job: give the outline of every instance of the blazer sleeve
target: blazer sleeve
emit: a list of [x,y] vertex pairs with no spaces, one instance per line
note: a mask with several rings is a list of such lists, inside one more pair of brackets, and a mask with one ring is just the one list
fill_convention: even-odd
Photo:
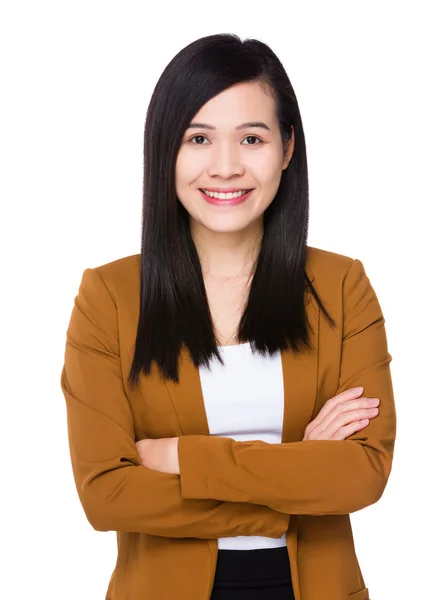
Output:
[[182,499],[179,475],[150,470],[142,465],[135,443],[134,423],[130,405],[124,389],[120,362],[116,306],[101,276],[96,269],[85,269],[75,301],[66,336],[65,358],[61,376],[61,386],[66,402],[69,449],[76,488],[87,519],[96,530],[135,532],[168,537],[216,538],[243,535],[258,535],[280,538],[287,529],[290,517],[265,506],[208,499]]
[[192,435],[179,437],[178,448],[182,494],[187,499],[211,498],[220,500],[263,504],[285,513],[317,515],[345,514],[357,511],[378,501],[382,495],[391,472],[396,428],[396,417],[390,368],[391,356],[388,351],[384,317],[375,292],[360,260],[354,258],[343,281],[343,327],[339,383],[335,395],[356,386],[364,386],[363,396],[380,398],[379,413],[364,429],[343,440],[308,440],[289,443],[269,444],[262,441],[236,441],[230,438]]

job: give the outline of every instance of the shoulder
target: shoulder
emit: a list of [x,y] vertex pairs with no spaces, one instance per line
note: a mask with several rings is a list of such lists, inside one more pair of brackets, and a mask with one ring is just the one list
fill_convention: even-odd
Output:
[[337,280],[343,280],[345,276],[354,262],[352,257],[316,247],[307,246],[306,269],[308,274],[316,284],[324,283],[323,285],[331,284]]
[[[320,248],[307,245],[306,270],[309,277],[317,287],[334,287],[336,283],[343,282],[351,267],[355,266],[364,271],[364,267],[360,261],[349,256]],[[99,275],[111,293],[123,288],[128,289],[139,288],[140,282],[140,253],[125,256],[91,268]]]
[[[346,255],[315,247],[307,245],[306,270],[310,278],[316,285],[322,283],[326,286],[326,283],[335,284],[336,280],[343,280],[354,262],[361,262]],[[139,286],[140,278],[140,253],[125,256],[94,267],[92,268],[101,278],[106,285],[110,290],[120,287],[129,287],[134,284]]]
[[111,279],[115,277],[119,277],[138,272],[140,265],[140,253],[136,254],[128,255],[94,267],[94,270],[104,279]]
[[109,288],[130,283],[134,281],[139,281],[140,275],[140,253],[125,256],[103,264],[91,268],[103,279],[104,282]]
[[140,287],[140,253],[126,256],[95,266],[87,268],[83,274],[83,283],[93,287],[97,294],[101,289],[101,294],[109,294],[116,305],[127,297],[138,298]]
[[[320,248],[314,247],[307,245],[306,269],[312,279],[322,279],[330,274],[335,275],[347,273],[355,259],[351,257]],[[116,259],[112,261],[93,267],[93,268],[104,281],[111,283],[116,280],[135,278],[139,280],[140,272],[140,253],[137,253]]]
[[313,277],[314,287],[321,298],[330,306],[344,306],[347,313],[358,313],[371,310],[376,319],[381,317],[381,309],[377,296],[361,260],[344,255],[308,246],[306,269]]

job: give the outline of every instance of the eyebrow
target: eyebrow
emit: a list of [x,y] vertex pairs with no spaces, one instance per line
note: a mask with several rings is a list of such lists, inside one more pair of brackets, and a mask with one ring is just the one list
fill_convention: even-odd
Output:
[[[234,129],[239,130],[249,128],[262,128],[270,131],[270,129],[264,122],[258,121],[253,121],[251,122],[246,122],[239,125]],[[216,127],[212,125],[204,123],[191,122],[187,129],[196,128],[203,129],[216,130]]]

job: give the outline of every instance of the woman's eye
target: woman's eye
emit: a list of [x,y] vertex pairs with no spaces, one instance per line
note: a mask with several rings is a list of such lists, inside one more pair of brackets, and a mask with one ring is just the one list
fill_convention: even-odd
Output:
[[[197,138],[202,139],[208,139],[204,137],[206,136],[199,135],[195,135],[197,136],[193,136],[189,141],[191,142],[192,140]],[[200,145],[202,144],[198,144],[196,145]]]
[[[250,135],[243,139],[246,140],[252,139],[259,140],[259,143],[262,143],[262,140],[256,136]],[[200,139],[207,139],[205,136],[201,135],[196,135],[189,139],[190,142],[195,139],[197,138]],[[248,143],[244,145],[259,145],[255,143],[250,144]],[[196,142],[196,145],[203,145],[205,144],[200,144]]]
[[[259,143],[261,143],[260,137],[259,139],[257,136],[254,136],[250,135],[252,136],[248,136],[244,139],[251,139],[249,138],[259,140]],[[252,144],[245,144],[248,145],[257,145],[254,143]]]

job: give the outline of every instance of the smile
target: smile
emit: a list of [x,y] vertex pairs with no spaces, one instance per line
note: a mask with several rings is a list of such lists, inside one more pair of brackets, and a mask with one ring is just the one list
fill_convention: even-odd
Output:
[[236,205],[241,203],[245,201],[252,193],[253,189],[247,191],[245,190],[237,193],[233,193],[223,194],[213,193],[213,196],[209,196],[201,188],[200,191],[204,199],[211,204],[219,206],[227,206]]

